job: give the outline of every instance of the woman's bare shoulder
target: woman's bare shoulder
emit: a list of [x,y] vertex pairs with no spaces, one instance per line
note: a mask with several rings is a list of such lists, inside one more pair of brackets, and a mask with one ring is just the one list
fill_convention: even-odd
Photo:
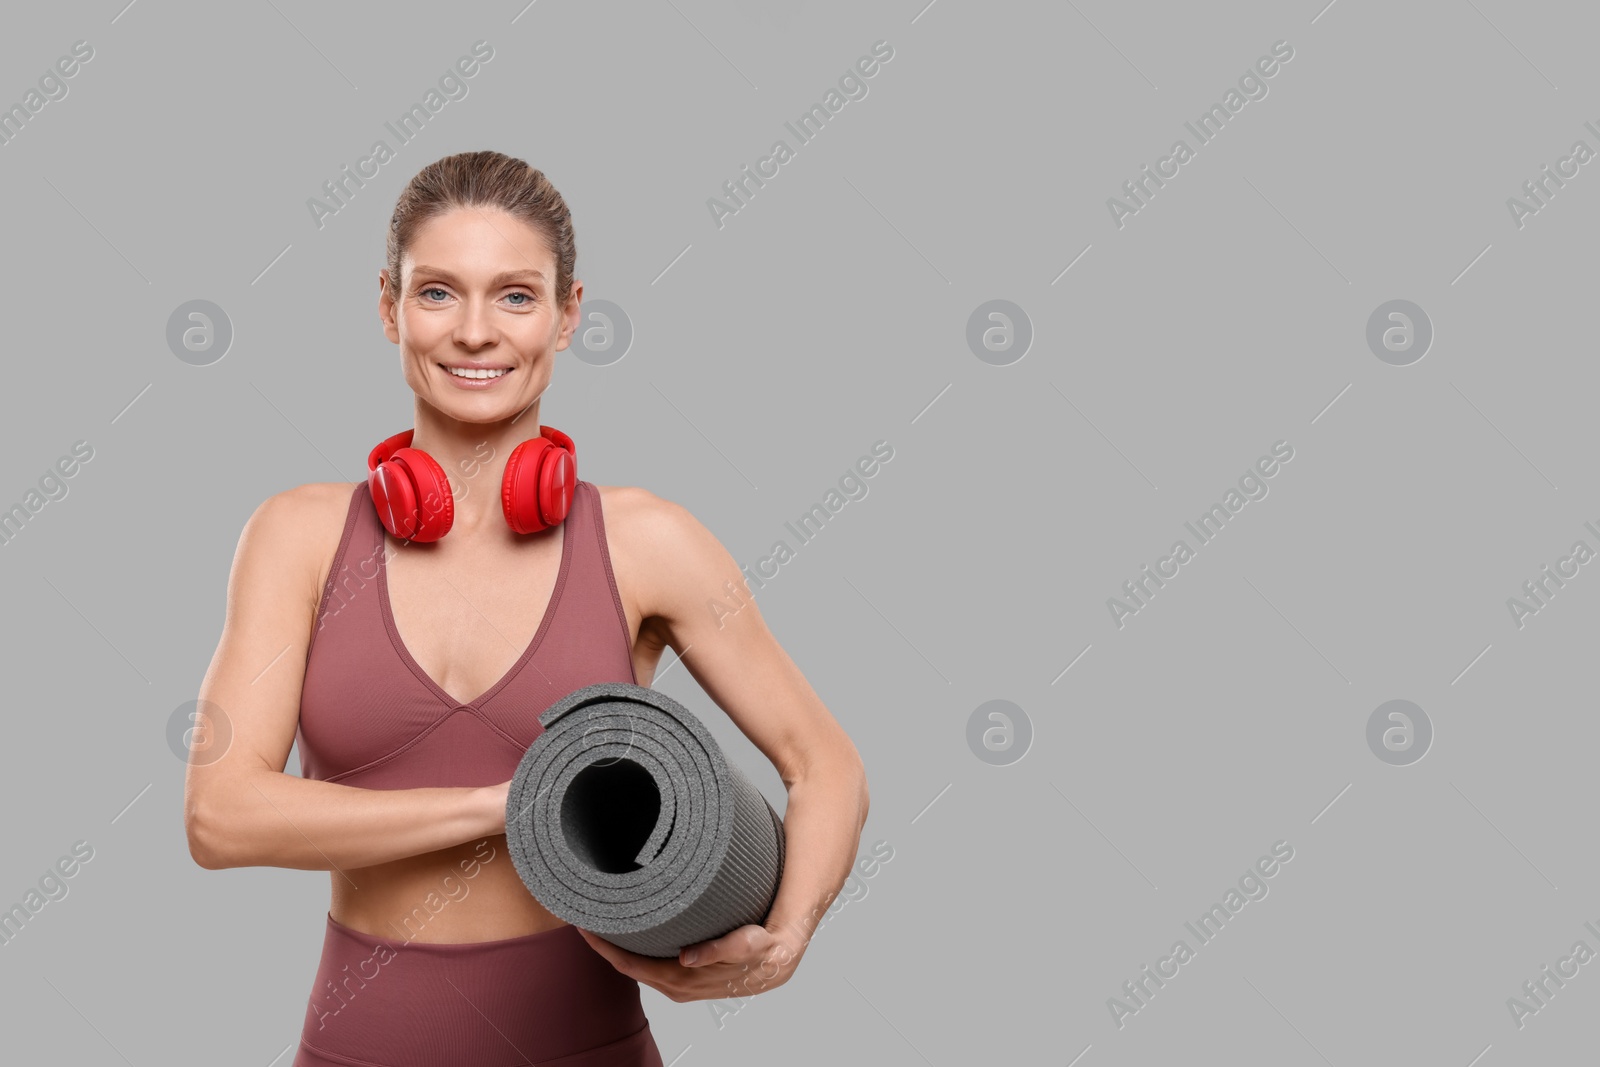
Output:
[[645,488],[637,486],[595,485],[600,496],[608,540],[646,541],[664,534],[673,522],[687,516],[688,511],[675,502],[661,497]]
[[268,497],[259,505],[251,519],[252,524],[259,519],[273,528],[273,533],[299,540],[305,537],[315,541],[320,533],[331,527],[342,529],[356,484],[348,482],[321,482],[304,484],[280,491]]
[[304,484],[280,491],[266,498],[255,510],[241,534],[241,550],[248,543],[284,565],[307,568],[312,575],[326,571],[342,535],[356,483],[344,482]]
[[737,573],[727,552],[712,532],[686,506],[638,486],[597,486],[601,495],[605,536],[614,562],[638,583],[641,599],[659,610],[682,591],[672,587],[678,584],[701,585],[712,576],[720,583],[730,569]]

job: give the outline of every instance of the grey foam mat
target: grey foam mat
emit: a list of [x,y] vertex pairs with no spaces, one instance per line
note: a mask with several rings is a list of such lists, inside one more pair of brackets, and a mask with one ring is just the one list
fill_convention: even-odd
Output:
[[765,921],[784,869],[785,837],[781,818],[745,774],[726,758],[710,732],[691,712],[661,692],[628,683],[601,683],[573,691],[539,715],[545,731],[525,752],[509,787],[506,823],[508,848],[519,875],[534,897],[556,916],[631,951],[654,957],[674,957],[682,946],[717,937],[742,925]]

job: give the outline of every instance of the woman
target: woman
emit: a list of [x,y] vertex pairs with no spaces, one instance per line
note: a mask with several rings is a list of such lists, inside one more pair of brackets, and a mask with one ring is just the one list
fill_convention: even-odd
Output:
[[[540,399],[581,318],[572,225],[564,200],[538,169],[494,151],[455,154],[423,169],[402,192],[391,221],[377,310],[414,396],[414,436],[389,438],[373,451],[368,482],[307,484],[270,497],[245,524],[230,576],[225,627],[200,692],[204,713],[195,737],[231,735],[223,754],[189,762],[184,813],[192,856],[205,869],[263,865],[329,872],[333,896],[296,1066],[661,1065],[640,1001],[639,981],[680,1002],[772,990],[794,973],[810,933],[848,875],[869,805],[864,772],[856,748],[767,629],[752,600],[728,597],[743,577],[727,551],[686,509],[640,488],[600,486],[576,479],[570,438],[541,424]],[[504,812],[510,779],[548,704],[582,685],[615,680],[648,686],[669,644],[709,694],[779,770],[788,790],[786,867],[769,918],[659,960],[633,954],[558,920],[526,891],[506,850]],[[282,773],[294,740],[299,739],[303,778]]]

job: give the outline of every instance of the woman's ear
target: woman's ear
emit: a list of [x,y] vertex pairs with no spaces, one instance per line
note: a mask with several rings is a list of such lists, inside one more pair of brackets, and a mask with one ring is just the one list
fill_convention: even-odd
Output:
[[385,335],[392,343],[399,343],[398,331],[395,319],[396,313],[396,305],[390,294],[387,268],[379,271],[379,285],[380,291],[378,305],[378,311]]
[[567,349],[574,334],[581,324],[581,305],[583,286],[582,280],[574,279],[569,296],[562,308],[562,325],[554,347],[557,352]]

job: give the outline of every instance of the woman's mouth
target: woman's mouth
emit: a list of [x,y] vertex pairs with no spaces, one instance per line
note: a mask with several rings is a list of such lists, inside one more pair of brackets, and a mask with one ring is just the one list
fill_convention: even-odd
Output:
[[509,375],[515,369],[507,367],[485,367],[453,366],[442,364],[437,364],[452,380],[457,387],[474,390],[481,390],[490,388],[498,381]]

